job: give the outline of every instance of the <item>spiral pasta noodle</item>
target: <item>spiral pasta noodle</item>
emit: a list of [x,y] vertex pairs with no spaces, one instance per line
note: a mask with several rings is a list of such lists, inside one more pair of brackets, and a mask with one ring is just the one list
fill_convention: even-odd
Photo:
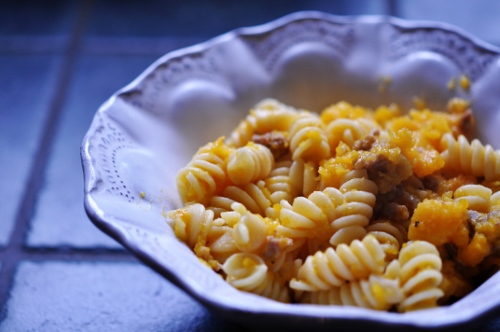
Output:
[[243,120],[242,120],[225,141],[227,145],[234,148],[238,148],[244,146],[249,142],[252,141],[252,137],[256,134],[261,134],[282,128],[286,129],[289,124],[298,116],[298,112],[294,109],[274,99],[269,98],[257,103],[248,116]]
[[206,210],[204,206],[198,203],[198,204],[187,205],[187,206],[177,210],[171,211],[167,214],[175,222],[174,229],[177,237],[185,242],[190,248],[194,248],[197,242],[198,236],[204,227],[207,231],[214,219],[214,214],[211,210]]
[[239,214],[238,221],[234,226],[233,238],[234,238],[237,248],[242,252],[254,252],[260,249],[265,244],[267,235],[267,225],[262,216],[258,214],[254,214],[246,210],[246,209],[241,203],[234,203],[231,208]]
[[500,152],[496,151],[489,145],[483,145],[479,140],[475,139],[469,142],[465,136],[461,135],[456,140],[451,133],[445,133],[441,140],[442,155],[447,167],[456,171],[462,172],[476,176],[484,176],[485,180],[490,181],[495,181],[500,180]]
[[399,261],[401,265],[400,277],[402,289],[405,297],[403,301],[402,300],[397,309],[403,312],[418,309],[429,308],[437,306],[437,300],[445,294],[439,287],[442,280],[442,276],[441,272],[442,262],[436,247],[425,241],[411,241],[399,252]]
[[477,211],[482,212],[489,212],[490,208],[490,201],[492,194],[492,190],[482,185],[476,184],[469,184],[467,185],[463,185],[458,188],[454,191],[454,198],[458,200],[463,200],[467,201],[468,205],[468,209]]
[[254,109],[250,113],[249,120],[255,129],[255,132],[260,134],[274,130],[288,130],[293,121],[303,114],[308,113],[284,104],[274,99],[266,99],[256,104]]
[[292,279],[290,283],[290,287],[297,290],[310,291],[328,290],[336,286],[340,286],[346,281],[354,281],[366,278],[372,273],[380,274],[384,271],[385,265],[385,253],[375,237],[368,235],[361,241],[355,239],[350,245],[342,244],[335,249],[329,248],[324,252],[318,252],[313,255],[307,257],[304,263],[297,272],[297,279]]
[[282,201],[282,207],[280,214],[281,225],[277,227],[278,232],[290,237],[312,237],[318,234],[312,231],[320,230],[322,232],[328,228],[330,222],[335,219],[337,205],[342,202],[342,196],[340,192],[333,188],[328,188],[323,191],[316,191],[307,197],[296,197],[291,205]]
[[370,132],[360,124],[359,121],[350,119],[344,119],[342,118],[334,120],[327,125],[326,130],[329,144],[331,149],[334,150],[338,145],[342,141],[350,147],[354,146],[354,142],[361,138]]
[[290,140],[290,149],[292,153],[292,159],[296,160],[311,161],[317,162],[330,157],[331,153],[327,138],[323,129],[323,125],[319,117],[315,114],[311,113],[307,113],[299,117],[291,124],[289,132]]
[[271,171],[265,181],[266,187],[269,191],[270,195],[270,200],[272,204],[279,204],[281,200],[285,200],[290,203],[294,200],[292,199],[297,196],[298,190],[292,183],[290,177],[290,171],[292,164],[292,160],[287,160],[276,163],[275,166]]
[[[299,299],[300,303],[306,303],[328,305],[333,305],[354,306],[377,310],[387,310],[395,304],[399,303],[403,298],[402,290],[397,276],[391,276],[389,273],[382,275],[371,274],[368,279],[365,279],[342,284],[341,286],[328,290],[312,292],[304,292]],[[393,261],[393,265],[397,265],[397,261]],[[393,268],[389,268],[391,271]]]
[[368,225],[373,213],[373,209],[378,191],[376,184],[369,180],[367,175],[366,170],[356,170],[348,173],[344,179],[344,183],[340,186],[340,190],[343,194],[344,200],[343,204],[339,205],[336,209],[337,218],[331,222],[331,226],[334,233],[330,239],[330,243],[335,246],[344,243],[350,243],[353,239],[358,239],[364,235],[364,228]]
[[243,185],[266,178],[272,170],[274,163],[274,158],[270,150],[266,147],[260,144],[256,144],[249,142],[244,147],[238,148],[231,152],[228,158],[227,165],[227,174],[232,183],[239,185]]
[[169,211],[168,215],[174,222],[174,230],[177,237],[184,242],[211,266],[218,267],[217,261],[224,261],[228,256],[238,251],[236,244],[233,239],[233,229],[226,224],[221,218],[215,219],[213,211],[206,209],[201,203],[194,203],[177,210]]
[[299,193],[295,196],[308,196],[314,191],[319,190],[319,186],[318,167],[314,162],[305,162],[301,160],[294,160],[290,168],[290,182],[293,189]]
[[288,303],[290,299],[287,288],[278,276],[268,271],[268,268],[260,257],[254,254],[243,253],[239,253],[233,255],[226,260],[222,267],[227,276],[226,281],[238,289],[267,297],[281,302]]
[[232,150],[222,145],[222,138],[213,143],[210,143],[200,149],[193,157],[186,167],[182,168],[177,175],[176,181],[183,203],[198,202],[202,203],[206,202],[208,197],[220,190],[226,181],[227,175],[225,170],[226,166],[226,159]]
[[406,241],[406,231],[403,226],[395,222],[388,220],[377,220],[366,227],[365,230],[367,233],[372,235],[376,238],[383,248],[386,255],[386,260],[391,261],[397,256],[401,247]]
[[271,207],[271,202],[267,193],[263,182],[256,183],[251,183],[241,186],[227,186],[221,194],[211,197],[208,207],[218,214],[224,211],[230,211],[232,203],[241,203],[245,205],[247,209],[254,213],[258,213],[264,215],[267,208]]

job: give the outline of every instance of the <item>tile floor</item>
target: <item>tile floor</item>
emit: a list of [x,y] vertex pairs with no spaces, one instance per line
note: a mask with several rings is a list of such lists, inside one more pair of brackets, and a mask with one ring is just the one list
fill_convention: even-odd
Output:
[[[245,331],[241,327],[215,316],[148,268],[141,264],[118,244],[95,228],[85,214],[83,207],[83,181],[79,154],[81,141],[97,108],[114,92],[132,80],[152,62],[166,52],[197,43],[235,28],[260,24],[298,10],[319,10],[341,15],[384,14],[414,19],[439,20],[454,24],[491,43],[500,45],[500,2],[493,0],[444,0],[439,2],[428,0],[350,0],[338,1],[316,0],[243,0],[135,1],[131,0],[29,1],[0,1],[0,300],[0,331]],[[482,331],[500,331],[500,320],[488,322]]]

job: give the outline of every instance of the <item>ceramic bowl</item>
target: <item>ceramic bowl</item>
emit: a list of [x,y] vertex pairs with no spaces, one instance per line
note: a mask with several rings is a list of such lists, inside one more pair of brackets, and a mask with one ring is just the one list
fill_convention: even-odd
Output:
[[[193,253],[176,238],[167,221],[166,212],[181,206],[175,183],[176,172],[187,164],[198,147],[230,132],[256,102],[271,97],[293,106],[318,111],[335,102],[343,100],[369,107],[395,102],[406,108],[410,106],[414,97],[423,98],[431,108],[443,109],[450,97],[459,96],[470,100],[475,113],[479,139],[500,148],[500,50],[456,28],[440,23],[408,21],[383,16],[340,17],[318,12],[298,12],[263,25],[235,30],[200,44],[166,54],[151,65],[134,81],[110,97],[97,112],[83,142],[81,152],[85,181],[85,210],[94,224],[129,250],[145,263],[211,310],[250,329],[320,330],[345,329],[438,329],[471,328],[500,312],[500,274],[496,274],[469,295],[453,305],[403,314],[374,311],[351,307],[284,304],[236,290],[199,262]],[[447,86],[451,79],[458,79],[463,74],[471,80],[470,89]]]

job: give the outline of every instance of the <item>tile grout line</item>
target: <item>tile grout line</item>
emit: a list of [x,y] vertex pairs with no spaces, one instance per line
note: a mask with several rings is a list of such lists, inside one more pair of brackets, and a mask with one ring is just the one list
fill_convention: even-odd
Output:
[[[94,55],[132,56],[139,55],[153,55],[160,56],[168,52],[198,44],[209,39],[210,37],[205,38],[189,37],[168,36],[158,37],[133,37],[87,36],[79,49],[79,54]],[[0,35],[0,54],[21,55],[29,54],[38,55],[57,55],[62,53],[67,46],[68,42],[65,38],[35,37],[27,41],[17,44],[11,45],[9,38],[2,38]],[[59,43],[54,42],[55,39],[61,39]],[[11,39],[18,39],[22,37],[11,37]]]
[[77,261],[127,261],[132,262],[138,260],[127,251],[121,249],[103,248],[76,249],[74,248],[30,248],[24,250],[19,256],[18,261],[24,260],[37,261],[59,260],[66,261],[70,260]]
[[[2,264],[0,272],[0,323],[4,319],[7,313],[7,304],[13,282],[17,264],[23,259],[29,258],[31,251],[25,249],[24,242],[30,227],[30,221],[35,208],[38,192],[43,180],[43,176],[58,125],[62,114],[62,110],[70,81],[72,77],[72,71],[76,64],[85,32],[87,22],[90,15],[93,0],[82,0],[78,7],[79,15],[71,32],[68,46],[63,51],[63,61],[59,68],[58,78],[54,87],[51,101],[45,122],[43,126],[42,135],[35,155],[32,162],[29,176],[24,188],[22,199],[16,214],[14,229],[6,248],[0,249],[0,256]],[[47,258],[52,257],[48,254]],[[64,255],[59,257],[68,257]]]
[[388,15],[391,16],[395,17],[399,16],[399,11],[398,0],[386,0],[386,10]]
[[41,138],[31,168],[30,175],[26,184],[22,201],[16,215],[16,222],[7,250],[18,250],[23,247],[26,233],[29,229],[29,222],[35,207],[37,194],[43,179],[43,175],[61,116],[63,112],[62,110],[70,81],[71,81],[72,70],[76,63],[82,38],[85,28],[86,12],[90,10],[88,3],[90,1],[82,0],[83,4],[81,10],[82,12],[71,35],[69,44],[63,52],[64,59],[59,68],[59,76],[56,83],[45,122],[43,128]]

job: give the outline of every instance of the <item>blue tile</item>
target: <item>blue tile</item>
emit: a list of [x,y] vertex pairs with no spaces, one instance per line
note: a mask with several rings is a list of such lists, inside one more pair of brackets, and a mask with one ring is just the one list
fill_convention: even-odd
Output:
[[68,46],[68,38],[61,36],[45,36],[43,37],[30,35],[28,36],[4,36],[0,35],[0,53],[9,54],[59,54],[65,51]]
[[139,37],[96,36],[85,38],[83,47],[85,54],[102,55],[117,55],[121,54],[134,55],[162,55],[172,51],[187,47],[206,41],[206,38],[198,37]]
[[4,0],[0,2],[0,35],[67,35],[73,27],[74,22],[77,15],[76,1],[52,0],[39,1],[35,0],[22,1],[10,0]]
[[484,328],[480,331],[485,332],[496,332],[500,331],[500,319],[496,319],[486,324]]
[[21,199],[30,174],[29,174],[48,114],[49,105],[53,96],[53,91],[60,64],[60,58],[56,56],[8,55],[0,55],[0,184],[0,200],[1,204],[0,215],[0,246],[6,244],[12,231],[16,215],[21,203]]
[[242,26],[251,26],[265,23],[290,13],[303,10],[317,10],[342,15],[367,14],[386,14],[386,4],[384,0],[346,0],[336,1],[316,0],[312,1],[298,0],[278,0],[274,1],[260,0],[247,0],[235,1],[227,0],[207,1],[203,0],[173,1],[150,0],[144,1],[129,1],[107,0],[96,3],[90,22],[88,31],[90,35],[97,35],[156,36],[198,36],[211,37]]
[[56,134],[53,149],[48,163],[43,186],[40,194],[27,241],[29,246],[55,247],[62,245],[73,247],[89,247],[96,246],[112,248],[121,247],[113,240],[96,228],[86,216],[83,205],[83,175],[80,158],[80,148],[83,138],[89,127],[92,119],[99,106],[113,93],[127,84],[144,70],[157,57],[151,56],[85,56],[79,63],[74,73],[75,77],[71,85]]
[[0,332],[15,331],[151,331],[222,331],[243,331],[240,327],[232,323],[226,322],[208,312],[207,310],[160,276],[143,266],[134,263],[60,262],[44,262],[40,263],[22,262],[18,268],[10,298],[7,304],[7,316],[0,324]]
[[411,19],[440,21],[455,25],[480,38],[488,42],[500,45],[500,21],[498,18],[500,14],[500,2],[496,0],[478,0],[474,1],[462,0],[443,0],[439,1],[427,0],[411,1],[413,0],[400,0],[398,4],[399,15],[404,18]]

